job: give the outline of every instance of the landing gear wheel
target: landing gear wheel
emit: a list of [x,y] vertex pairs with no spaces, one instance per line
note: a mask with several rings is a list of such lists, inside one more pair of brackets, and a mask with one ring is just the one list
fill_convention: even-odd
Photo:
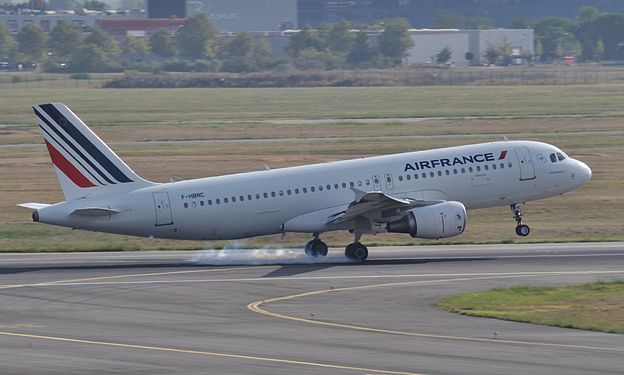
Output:
[[516,229],[516,234],[523,237],[528,236],[530,232],[530,230],[529,226],[521,224],[522,225],[517,225],[515,231]]
[[322,241],[318,239],[315,239],[308,242],[305,247],[305,254],[312,257],[319,257],[319,256],[323,257],[327,255],[328,253],[328,248],[326,244]]
[[345,255],[348,259],[362,262],[366,260],[368,256],[368,251],[367,247],[362,244],[358,242],[350,244],[346,247],[345,251]]

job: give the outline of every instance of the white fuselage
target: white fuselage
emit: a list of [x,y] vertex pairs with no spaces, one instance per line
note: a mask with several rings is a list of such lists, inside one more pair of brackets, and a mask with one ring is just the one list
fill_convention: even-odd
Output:
[[[461,202],[469,209],[508,205],[540,199],[565,193],[585,184],[591,175],[589,168],[580,161],[567,157],[562,160],[551,161],[551,154],[564,154],[558,148],[544,143],[525,141],[503,141],[342,161],[158,184],[131,191],[74,200],[53,205],[39,210],[39,221],[82,229],[161,238],[208,240],[243,238],[285,232],[323,232],[350,227],[333,227],[325,225],[327,216],[346,209],[355,199],[354,189],[365,191],[379,191],[396,198],[409,198],[417,200],[440,200]],[[86,207],[107,207],[119,213],[109,215],[88,217],[69,215],[73,210]]]

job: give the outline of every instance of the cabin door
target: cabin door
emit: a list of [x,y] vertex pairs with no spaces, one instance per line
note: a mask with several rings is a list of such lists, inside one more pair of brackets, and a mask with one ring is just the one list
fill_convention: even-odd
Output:
[[153,198],[155,207],[156,217],[156,226],[161,226],[173,224],[172,215],[169,197],[167,192],[158,192],[153,194]]

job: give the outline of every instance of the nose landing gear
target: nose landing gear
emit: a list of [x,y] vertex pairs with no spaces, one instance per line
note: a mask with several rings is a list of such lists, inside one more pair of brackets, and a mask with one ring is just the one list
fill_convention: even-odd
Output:
[[515,229],[517,235],[524,237],[528,236],[530,232],[529,226],[522,224],[522,211],[523,203],[517,203],[510,206],[514,216],[515,221],[516,219],[517,225]]

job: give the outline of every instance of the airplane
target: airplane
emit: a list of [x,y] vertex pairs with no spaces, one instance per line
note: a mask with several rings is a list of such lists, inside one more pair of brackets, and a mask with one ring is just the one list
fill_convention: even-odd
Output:
[[327,255],[328,247],[320,238],[321,233],[346,229],[354,234],[354,242],[345,247],[345,256],[351,260],[365,261],[369,250],[360,241],[363,234],[403,233],[415,238],[432,239],[446,238],[463,234],[467,223],[466,210],[499,206],[510,206],[516,222],[516,235],[527,236],[531,231],[523,221],[522,210],[524,203],[562,194],[583,186],[590,180],[592,172],[586,164],[570,157],[553,145],[532,141],[500,141],[436,149],[187,180],[173,180],[167,183],[156,183],[141,178],[129,167],[63,103],[49,103],[32,106],[65,198],[64,202],[53,204],[25,203],[18,206],[33,209],[32,221],[79,229],[154,238],[194,240],[226,240],[292,232],[310,233],[313,237],[305,246],[305,254],[319,257]]

